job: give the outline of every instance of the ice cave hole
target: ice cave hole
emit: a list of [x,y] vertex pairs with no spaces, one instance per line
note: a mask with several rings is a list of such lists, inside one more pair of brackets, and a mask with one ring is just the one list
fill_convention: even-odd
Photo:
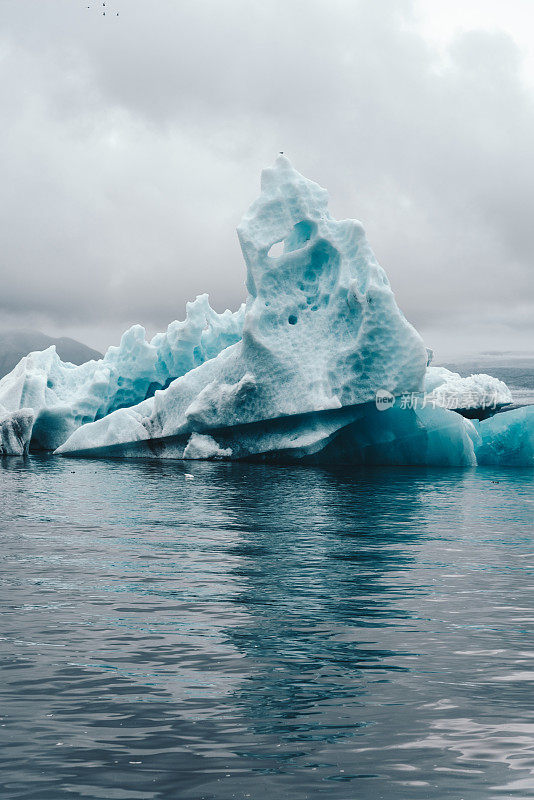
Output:
[[271,258],[278,258],[283,254],[284,250],[284,240],[274,243],[270,248],[267,255]]
[[268,252],[268,256],[272,258],[279,258],[282,254],[292,252],[301,248],[306,244],[317,231],[317,224],[310,220],[303,220],[294,225],[292,229],[286,238],[275,243],[271,246]]

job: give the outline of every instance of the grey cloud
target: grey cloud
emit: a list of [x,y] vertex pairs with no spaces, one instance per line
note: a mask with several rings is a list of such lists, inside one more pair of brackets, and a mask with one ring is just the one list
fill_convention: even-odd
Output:
[[55,328],[95,330],[94,344],[103,347],[98,330],[116,331],[135,320],[156,328],[183,314],[184,301],[207,290],[217,306],[236,307],[243,297],[244,270],[233,228],[257,191],[259,170],[283,148],[297,168],[329,188],[335,214],[360,217],[408,317],[435,336],[492,337],[491,346],[506,345],[534,333],[531,224],[534,184],[528,170],[534,139],[532,93],[523,85],[519,50],[507,34],[474,31],[457,38],[445,61],[410,26],[413,5],[405,0],[249,3],[244,0],[199,0],[115,3],[121,16],[103,18],[94,3],[71,0],[8,0],[4,4],[5,25],[0,36],[0,101],[6,122],[1,131],[0,195],[3,199],[0,309],[10,315],[47,314]]

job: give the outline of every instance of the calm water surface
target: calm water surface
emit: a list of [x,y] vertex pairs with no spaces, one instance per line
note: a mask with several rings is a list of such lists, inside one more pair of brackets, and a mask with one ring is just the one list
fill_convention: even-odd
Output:
[[381,469],[359,472],[228,464],[69,460],[49,456],[0,461],[1,616],[0,645],[0,747],[2,800],[213,798],[375,800],[534,798],[534,474],[528,470]]

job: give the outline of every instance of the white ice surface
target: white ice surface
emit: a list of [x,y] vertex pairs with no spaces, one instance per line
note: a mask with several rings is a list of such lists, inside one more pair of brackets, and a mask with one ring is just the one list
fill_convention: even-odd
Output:
[[435,367],[429,366],[425,374],[424,389],[427,395],[427,402],[447,409],[481,409],[498,407],[512,402],[512,395],[510,390],[504,382],[487,374],[475,374],[462,378],[459,373],[453,372],[443,367]]
[[229,459],[232,455],[232,448],[221,448],[215,440],[209,435],[193,433],[189,439],[183,453],[183,459],[190,459],[202,460],[211,459]]

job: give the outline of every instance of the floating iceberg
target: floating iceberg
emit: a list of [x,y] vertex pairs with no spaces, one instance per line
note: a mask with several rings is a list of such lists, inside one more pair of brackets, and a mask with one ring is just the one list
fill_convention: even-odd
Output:
[[[80,426],[101,418],[119,408],[136,404],[203,362],[212,358],[225,348],[241,338],[244,318],[244,306],[234,314],[228,310],[219,315],[210,307],[207,295],[202,295],[187,305],[186,320],[172,322],[166,332],[157,334],[150,342],[146,341],[144,328],[137,324],[124,333],[119,347],[110,347],[103,359],[90,361],[78,366],[62,362],[53,345],[44,351],[32,353],[21,360],[15,369],[0,381],[0,403],[6,411],[17,414],[21,408],[32,408],[35,419],[31,433],[32,449],[55,450]],[[0,446],[9,453],[9,441],[2,435]]]
[[34,422],[34,413],[32,409],[27,408],[23,408],[15,412],[8,412],[0,406],[0,455],[24,455],[28,453],[31,435]]
[[[288,159],[280,155],[274,166],[262,173],[262,193],[241,222],[238,233],[247,269],[247,297],[242,339],[138,405],[119,410],[74,432],[57,452],[76,453],[126,444],[129,453],[135,452],[135,443],[187,436],[258,423],[265,427],[273,420],[304,415],[373,402],[379,388],[396,395],[421,389],[428,356],[421,338],[398,309],[389,282],[369,246],[361,224],[352,220],[337,221],[328,213],[326,191],[294,170]],[[273,246],[283,242],[283,253],[273,256]],[[251,441],[250,456],[259,448]]]
[[[386,275],[377,262],[359,222],[332,218],[326,191],[294,170],[288,159],[280,155],[272,168],[263,171],[261,193],[237,229],[247,269],[247,301],[238,312],[215,313],[204,294],[187,306],[187,317],[147,343],[143,327],[135,326],[125,333],[119,347],[110,348],[103,359],[78,366],[62,363],[53,348],[27,356],[0,384],[0,453],[23,453],[29,449],[54,449],[63,455],[152,457],[194,459],[264,459],[305,463],[471,465],[475,464],[533,464],[534,415],[531,409],[516,409],[477,423],[466,418],[469,410],[499,409],[513,400],[506,384],[485,374],[467,377],[430,365],[432,354],[397,306]],[[404,397],[415,397],[419,402],[404,404]]]
[[534,466],[534,405],[509,410],[474,425],[478,435],[475,441],[475,448],[477,463],[481,465],[524,466]]
[[512,395],[507,385],[502,381],[486,374],[476,374],[463,378],[459,374],[442,367],[435,367],[429,366],[426,371],[424,383],[425,403],[462,412],[465,416],[478,417],[480,413],[486,411],[490,412],[512,403]]

